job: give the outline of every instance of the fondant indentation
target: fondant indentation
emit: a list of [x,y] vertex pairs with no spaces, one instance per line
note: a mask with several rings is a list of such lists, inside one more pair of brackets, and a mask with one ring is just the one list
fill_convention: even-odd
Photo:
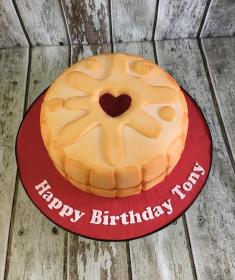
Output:
[[94,59],[90,58],[91,59],[87,59],[80,62],[80,65],[87,69],[91,71],[97,71],[100,67],[99,63]]
[[133,63],[132,63],[130,67],[132,71],[136,73],[137,74],[144,75],[150,72],[155,66],[152,62],[147,61],[143,61],[139,60],[141,61],[136,61]]
[[50,110],[48,111],[54,112],[60,110],[63,106],[64,102],[63,99],[59,98],[57,98],[49,100],[46,104],[48,109]]
[[[53,86],[48,90],[41,112],[40,121],[43,140],[51,158],[59,172],[79,188],[87,192],[91,192],[102,196],[119,197],[133,195],[150,188],[163,180],[168,171],[177,163],[184,146],[188,126],[187,105],[177,84],[173,79],[167,77],[166,73],[152,62],[145,60],[140,57],[121,54],[110,54],[86,59],[73,66],[60,76]],[[173,141],[179,134],[181,140]],[[61,110],[57,113],[49,113]],[[185,116],[181,117],[184,112]]]
[[164,121],[169,121],[173,120],[173,119],[175,115],[175,111],[172,107],[168,106],[164,106],[160,108],[158,113],[161,119],[166,120]]
[[89,97],[85,96],[75,96],[70,98],[65,101],[65,108],[66,108],[70,110],[89,109],[90,108],[90,104],[91,102]]

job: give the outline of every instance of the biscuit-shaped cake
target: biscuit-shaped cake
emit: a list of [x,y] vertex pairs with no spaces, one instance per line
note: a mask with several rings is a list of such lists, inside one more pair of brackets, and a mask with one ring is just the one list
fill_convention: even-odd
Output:
[[81,190],[105,197],[126,197],[148,190],[163,180],[171,171],[179,160],[184,149],[188,126],[188,113],[186,101],[180,88],[173,78],[157,65],[138,56],[123,54],[104,54],[85,59],[69,68],[56,79],[46,93],[42,104],[40,118],[41,132],[45,146],[54,165],[64,177]]

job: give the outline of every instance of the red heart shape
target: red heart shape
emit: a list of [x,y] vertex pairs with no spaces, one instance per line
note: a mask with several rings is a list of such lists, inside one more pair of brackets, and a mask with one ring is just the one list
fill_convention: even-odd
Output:
[[99,99],[99,103],[104,112],[108,114],[108,115],[112,117],[116,117],[122,114],[123,113],[130,107],[131,103],[131,98],[130,96],[126,94],[122,94],[116,97],[109,93],[104,93],[106,94],[101,95]]

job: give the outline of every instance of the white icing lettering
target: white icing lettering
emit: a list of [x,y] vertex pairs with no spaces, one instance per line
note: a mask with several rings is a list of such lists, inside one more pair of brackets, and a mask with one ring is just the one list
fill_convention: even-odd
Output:
[[70,216],[73,214],[73,208],[65,204],[64,204],[60,212],[59,213],[59,214],[61,217]]
[[109,215],[108,217],[109,211],[104,211],[105,216],[104,214],[103,216],[103,220],[102,224],[107,225],[109,224]]
[[74,211],[74,218],[71,218],[70,221],[74,223],[78,221],[78,219],[79,221],[81,217],[85,215],[85,213],[77,210],[75,208]]
[[162,206],[157,206],[153,208],[155,218],[156,217],[158,217],[162,215],[163,213],[164,215],[164,212],[161,207]]
[[182,186],[185,191],[190,191],[191,190],[193,186],[192,183],[191,183],[187,181],[187,182],[184,183],[183,186]]
[[126,213],[122,213],[120,216],[121,220],[121,223],[124,225],[130,224],[129,223],[127,220],[128,215]]
[[48,206],[50,209],[58,209],[62,207],[62,201],[57,198],[54,197]]
[[197,181],[200,176],[200,175],[197,174],[193,172],[191,172],[189,178],[188,176],[188,181],[192,183],[192,184],[196,184]]
[[118,216],[110,216],[110,225],[117,225],[116,220],[119,220],[121,218]]
[[102,222],[102,212],[101,210],[97,210],[93,209],[92,212],[92,216],[90,222],[90,223],[95,224],[101,224]]
[[52,188],[51,187],[45,179],[44,181],[34,187],[36,188],[34,189],[38,190],[39,195],[41,195],[48,190]]
[[50,202],[53,197],[53,194],[49,191],[48,191],[42,195],[43,199],[44,199],[48,202]]
[[171,203],[171,199],[169,199],[163,203],[162,206],[168,210],[166,213],[169,215],[172,214],[173,210]]
[[141,217],[139,213],[134,213],[133,210],[128,212],[129,214],[130,224],[135,224],[136,222],[138,223],[142,222],[142,221]]
[[180,185],[176,185],[171,191],[173,194],[177,194],[181,200],[185,198],[186,195],[180,191],[181,187]]
[[204,175],[205,173],[205,171],[203,167],[199,165],[200,164],[196,162],[194,166],[193,171],[198,172],[200,172],[200,175]]
[[147,221],[151,219],[154,219],[153,212],[151,208],[152,207],[147,207],[145,211],[143,211],[142,216],[143,220]]

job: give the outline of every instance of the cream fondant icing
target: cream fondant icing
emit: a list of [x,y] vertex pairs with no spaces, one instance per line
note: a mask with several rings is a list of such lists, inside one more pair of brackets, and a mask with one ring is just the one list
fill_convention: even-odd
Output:
[[[141,191],[150,189],[153,185],[162,181],[169,172],[177,163],[184,148],[188,125],[188,116],[187,105],[183,93],[173,78],[157,65],[140,57],[123,54],[107,54],[85,59],[69,68],[56,79],[46,93],[42,107],[40,120],[42,136],[47,150],[57,169],[69,180],[80,189],[100,195],[113,197],[118,196],[122,197],[136,194]],[[100,106],[99,97],[107,92],[117,98],[122,94],[126,94],[131,97],[131,105],[127,110],[118,116],[114,117],[109,116]]]

